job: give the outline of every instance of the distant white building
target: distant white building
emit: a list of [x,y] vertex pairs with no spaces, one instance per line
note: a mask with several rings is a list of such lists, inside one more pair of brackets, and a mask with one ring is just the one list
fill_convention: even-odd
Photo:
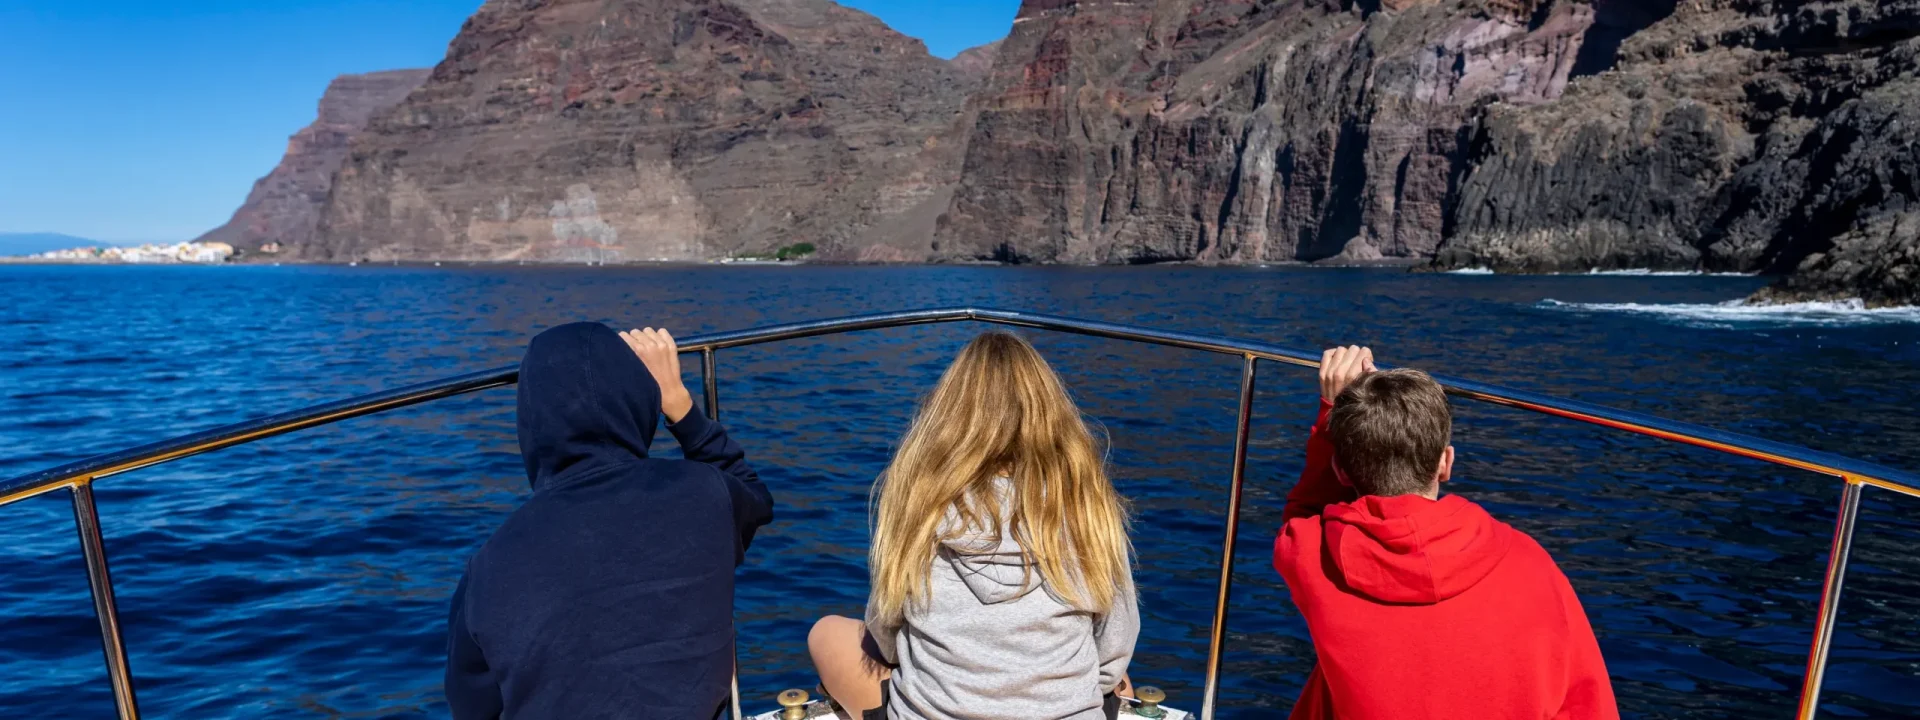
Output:
[[183,253],[179,256],[182,262],[208,263],[226,262],[234,253],[234,248],[228,244],[216,242],[206,243],[183,243]]
[[147,263],[183,263],[210,264],[226,262],[235,254],[234,248],[226,243],[212,242],[206,243],[182,242],[171,244],[147,244],[136,247],[78,248],[50,251],[34,256],[39,259],[62,261],[84,261],[95,260],[109,262],[142,264]]

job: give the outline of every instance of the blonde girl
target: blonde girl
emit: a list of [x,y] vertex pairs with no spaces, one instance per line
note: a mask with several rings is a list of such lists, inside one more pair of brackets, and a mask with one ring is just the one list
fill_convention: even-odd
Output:
[[809,636],[809,650],[827,692],[856,718],[1067,718],[1091,720],[1113,717],[1139,629],[1125,507],[1105,472],[1103,453],[1057,375],[1027,342],[1008,332],[987,332],[965,347],[924,402],[875,490],[869,560],[871,589],[864,621],[830,615],[817,622]]

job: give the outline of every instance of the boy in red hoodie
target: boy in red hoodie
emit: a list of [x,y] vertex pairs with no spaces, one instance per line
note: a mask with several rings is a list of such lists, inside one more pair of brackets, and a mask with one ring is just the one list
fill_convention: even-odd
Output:
[[1460,496],[1438,493],[1452,470],[1451,416],[1442,387],[1423,372],[1401,369],[1375,373],[1370,349],[1351,347],[1326,351],[1321,370],[1322,402],[1308,445],[1306,470],[1287,500],[1273,558],[1311,632],[1319,660],[1290,716],[1294,719],[1617,719],[1619,714],[1597,642],[1573,588],[1545,550],[1533,538],[1491,517],[1482,507]]

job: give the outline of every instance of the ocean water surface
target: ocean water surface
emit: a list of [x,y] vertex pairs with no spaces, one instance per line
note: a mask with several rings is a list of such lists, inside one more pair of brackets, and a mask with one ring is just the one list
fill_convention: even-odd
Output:
[[[961,305],[1016,309],[1260,340],[1301,349],[1368,343],[1384,361],[1661,415],[1920,470],[1920,316],[1837,305],[1765,310],[1727,304],[1766,282],[1748,277],[1414,275],[1392,270],[1267,268],[683,267],[588,268],[92,267],[0,266],[0,477],[314,403],[516,362],[525,340],[542,328],[579,319],[667,327],[682,335],[879,311]],[[467,556],[528,491],[514,441],[512,391],[504,388],[355,420],[104,479],[97,490],[140,702],[152,718],[443,718],[439,688],[446,600]],[[1595,625],[1625,715],[1640,718],[1789,717],[1794,710],[1840,488],[1838,481],[1515,411],[1456,402],[1457,491],[1542,541],[1571,577]],[[803,638],[818,615],[858,613],[865,595],[866,494],[921,394],[978,326],[946,325],[877,331],[720,352],[722,415],[777,496],[778,521],[762,532],[739,575],[741,681],[750,705],[769,708],[778,689],[813,686]],[[1030,332],[1111,438],[1113,475],[1135,505],[1144,627],[1133,677],[1169,689],[1172,705],[1197,709],[1220,550],[1239,368],[1235,358]],[[109,717],[112,706],[67,495],[58,492],[4,508],[0,532],[0,717]],[[1313,661],[1310,641],[1268,559],[1282,501],[1297,472],[1317,390],[1307,370],[1262,365],[1229,628],[1221,718],[1277,718],[1288,709]],[[1868,489],[1822,710],[1829,717],[1913,717],[1920,708],[1920,504]]]

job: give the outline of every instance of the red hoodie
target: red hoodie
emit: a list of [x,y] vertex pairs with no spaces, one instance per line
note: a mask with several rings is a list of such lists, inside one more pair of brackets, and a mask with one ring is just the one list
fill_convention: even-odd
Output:
[[1284,508],[1285,525],[1277,537],[1273,559],[1311,631],[1319,661],[1291,714],[1293,719],[1618,719],[1615,699],[1597,642],[1573,588],[1545,550],[1534,539],[1491,517],[1482,507],[1455,494],[1431,500],[1415,495],[1359,497],[1339,481],[1332,467],[1333,448],[1326,432],[1330,404],[1323,402],[1308,445],[1307,467]]

